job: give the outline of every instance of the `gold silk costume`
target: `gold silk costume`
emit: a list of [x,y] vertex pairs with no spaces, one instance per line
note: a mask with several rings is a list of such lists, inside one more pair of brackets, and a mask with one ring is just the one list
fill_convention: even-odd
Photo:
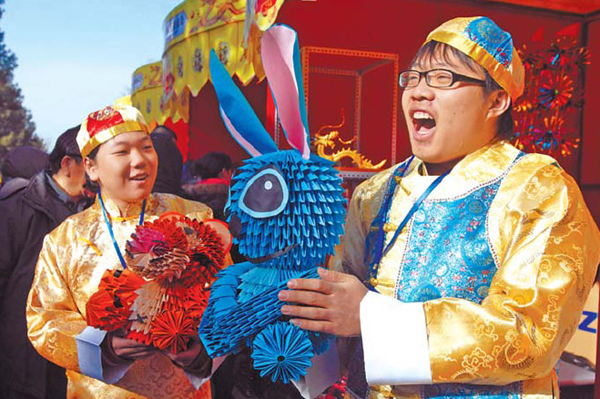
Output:
[[[77,349],[76,338],[86,327],[86,304],[91,295],[95,293],[105,270],[122,268],[104,220],[98,198],[95,204],[85,211],[68,218],[45,238],[38,262],[27,308],[28,334],[33,345],[40,354],[49,360],[67,369],[68,383],[68,398],[167,398],[174,399],[211,397],[210,384],[206,383],[196,390],[182,369],[175,366],[168,357],[160,353],[142,360],[135,361],[120,381],[111,385],[80,373]],[[212,211],[206,205],[166,194],[151,194],[147,200],[144,220],[153,221],[165,212],[174,211],[199,220],[212,219]],[[104,199],[116,240],[122,251],[139,221],[141,204],[131,204],[124,217],[109,216],[120,214],[116,204],[108,199]]]
[[[538,154],[523,154],[507,142],[499,141],[484,147],[462,159],[422,204],[426,211],[416,213],[379,264],[377,278],[369,281],[379,293],[405,302],[422,302],[426,321],[432,385],[374,386],[370,388],[370,398],[481,397],[452,389],[462,384],[502,386],[513,383],[518,394],[508,393],[497,397],[549,398],[558,397],[557,377],[553,369],[567,343],[576,330],[586,298],[592,286],[600,256],[600,233],[586,206],[575,181],[562,170],[553,158]],[[373,177],[358,187],[351,202],[341,254],[336,260],[344,270],[368,282],[369,271],[365,261],[365,241],[382,202],[387,183],[395,167]],[[398,179],[387,222],[384,227],[386,245],[415,201],[435,177],[427,176],[425,165],[415,158],[403,178]],[[454,217],[442,205],[458,203],[454,216],[471,210],[476,213],[487,212],[483,219],[474,219],[454,241],[444,244],[446,229],[436,236],[435,220]],[[447,245],[451,256],[459,257],[457,273],[448,276],[443,257],[427,258],[427,247]],[[464,260],[483,252],[489,247],[491,265],[481,273],[476,262],[470,267]],[[463,237],[478,227],[483,229],[481,247],[472,248]],[[483,207],[461,208],[460,201],[480,192]],[[476,272],[463,281],[460,274],[468,270],[474,266]],[[461,294],[468,291],[467,297],[480,295],[481,301],[464,299]],[[412,290],[416,293],[408,300],[404,296]],[[438,285],[451,288],[437,292]],[[452,279],[459,281],[455,286],[447,282]],[[386,320],[382,319],[380,328],[386,328]],[[474,281],[488,282],[478,286]],[[409,363],[412,359],[398,359]]]

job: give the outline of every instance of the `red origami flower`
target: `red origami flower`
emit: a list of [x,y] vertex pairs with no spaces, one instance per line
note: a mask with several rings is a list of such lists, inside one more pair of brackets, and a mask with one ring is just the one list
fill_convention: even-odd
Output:
[[130,271],[129,269],[122,270],[117,280],[117,285],[114,289],[113,294],[120,302],[125,307],[130,308],[137,297],[136,291],[146,282],[144,279]]
[[215,221],[205,223],[194,220],[174,212],[169,212],[152,222],[147,222],[137,227],[126,247],[127,270],[107,271],[99,284],[98,291],[89,300],[87,306],[88,324],[109,331],[126,329],[126,337],[162,350],[167,348],[175,353],[186,349],[192,337],[196,336],[200,320],[207,305],[209,292],[205,290],[215,278],[217,272],[222,268],[231,240],[226,223]]
[[209,294],[210,296],[210,291],[206,290],[200,285],[196,285],[189,289],[187,298],[184,303],[184,307],[186,311],[189,316],[195,319],[200,320],[208,304]]
[[187,232],[189,232],[188,237],[190,244],[189,254],[190,258],[190,265],[184,273],[182,279],[191,283],[204,285],[213,281],[216,275],[222,267],[224,262],[225,254],[223,242],[220,236],[214,228],[198,221],[187,219],[179,221]]
[[130,322],[128,319],[131,312],[128,307],[122,306],[107,290],[100,290],[93,294],[88,301],[86,305],[86,316],[87,324],[93,327],[101,329],[105,331],[116,331],[127,327]]
[[183,309],[179,309],[172,311],[166,311],[158,315],[152,323],[151,330],[152,343],[156,347],[162,350],[167,348],[173,353],[177,353],[186,349],[190,340],[197,332],[198,324],[190,317],[186,313]]

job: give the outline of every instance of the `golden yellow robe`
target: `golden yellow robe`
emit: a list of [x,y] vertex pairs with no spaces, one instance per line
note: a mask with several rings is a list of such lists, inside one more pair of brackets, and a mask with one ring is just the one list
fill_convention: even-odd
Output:
[[[92,207],[67,219],[46,237],[39,258],[27,308],[28,334],[33,345],[40,354],[49,360],[67,369],[68,385],[68,398],[101,398],[105,399],[140,398],[166,398],[170,399],[211,398],[210,384],[205,383],[197,391],[182,370],[174,365],[167,357],[159,353],[143,360],[136,361],[121,379],[113,386],[80,373],[77,350],[76,338],[86,327],[86,302],[95,291],[105,270],[122,268],[118,258],[102,214],[98,199]],[[169,194],[152,194],[147,200],[145,220],[152,221],[165,212],[175,211],[200,220],[212,218],[212,210],[203,204],[185,200]],[[141,204],[133,204],[128,208],[125,217],[120,217],[116,204],[110,200],[104,200],[116,239],[123,254],[126,242],[134,231],[139,219]]]
[[[487,211],[486,223],[487,241],[497,269],[484,299],[479,303],[449,296],[423,301],[433,387],[446,383],[460,383],[498,386],[520,381],[522,398],[558,398],[558,387],[554,367],[567,343],[576,330],[586,298],[591,288],[600,258],[600,233],[586,206],[575,181],[565,173],[551,157],[538,154],[522,154],[507,142],[495,142],[469,155],[460,161],[425,201],[431,204],[463,198],[492,182],[500,184],[497,192]],[[393,168],[373,177],[358,187],[351,202],[341,254],[333,263],[368,283],[368,272],[365,263],[365,240],[379,209]],[[418,213],[410,221],[379,265],[377,279],[370,282],[376,290],[387,297],[399,298],[399,289],[409,288],[411,278],[403,274],[406,260],[410,255],[410,235]],[[414,202],[431,182],[423,163],[415,158],[396,188],[388,221],[384,226],[386,246]],[[423,398],[432,396],[431,386],[422,385],[371,386],[370,398]],[[436,277],[433,270],[424,270],[432,280]],[[377,327],[386,328],[386,320],[382,318]],[[399,357],[398,362],[412,362]],[[444,394],[435,397],[453,397]]]

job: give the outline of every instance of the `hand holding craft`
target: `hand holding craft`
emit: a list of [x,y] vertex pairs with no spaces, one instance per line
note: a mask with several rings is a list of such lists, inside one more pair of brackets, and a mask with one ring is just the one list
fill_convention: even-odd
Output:
[[321,279],[294,279],[289,281],[287,285],[290,290],[279,292],[279,299],[295,305],[282,305],[282,313],[287,316],[292,317],[291,323],[303,329],[317,332],[321,332],[341,336],[355,336],[360,335],[360,302],[369,290],[354,276],[330,270],[319,268],[318,272]]
[[127,360],[139,360],[153,355],[158,351],[154,346],[143,344],[135,340],[122,337],[114,333],[109,333],[106,338],[112,341],[109,343],[117,357]]

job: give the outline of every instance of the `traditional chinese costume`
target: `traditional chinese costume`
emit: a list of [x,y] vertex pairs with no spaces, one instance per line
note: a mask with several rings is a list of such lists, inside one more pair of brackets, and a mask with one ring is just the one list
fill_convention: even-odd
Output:
[[[361,328],[365,367],[371,398],[552,398],[557,396],[558,388],[554,367],[567,343],[576,329],[600,259],[600,233],[586,206],[575,181],[550,157],[538,154],[525,154],[501,140],[481,148],[462,159],[420,205],[389,249],[376,264],[377,232],[382,228],[385,247],[391,240],[398,226],[421,195],[436,177],[427,175],[424,163],[415,158],[375,176],[357,188],[351,203],[340,260],[344,270],[359,277],[374,289],[361,302]],[[386,192],[391,194],[390,206],[384,210]]]
[[[151,357],[131,363],[109,367],[99,362],[99,347],[104,335],[88,334],[91,328],[86,324],[86,304],[91,295],[95,293],[105,270],[122,268],[102,215],[101,205],[98,200],[91,208],[68,219],[45,238],[28,303],[27,313],[29,338],[38,352],[51,361],[67,369],[69,398],[211,398],[210,388],[203,378],[185,372],[176,366],[165,356],[159,352]],[[153,194],[146,200],[145,220],[152,221],[165,212],[174,211],[199,220],[211,218],[213,213],[207,206],[166,194]],[[142,203],[130,205],[124,217],[119,217],[119,208],[109,199],[104,199],[116,241],[124,253],[126,242],[130,237],[139,221]],[[207,356],[207,374],[210,372],[210,361]],[[104,380],[93,378],[89,374]]]

